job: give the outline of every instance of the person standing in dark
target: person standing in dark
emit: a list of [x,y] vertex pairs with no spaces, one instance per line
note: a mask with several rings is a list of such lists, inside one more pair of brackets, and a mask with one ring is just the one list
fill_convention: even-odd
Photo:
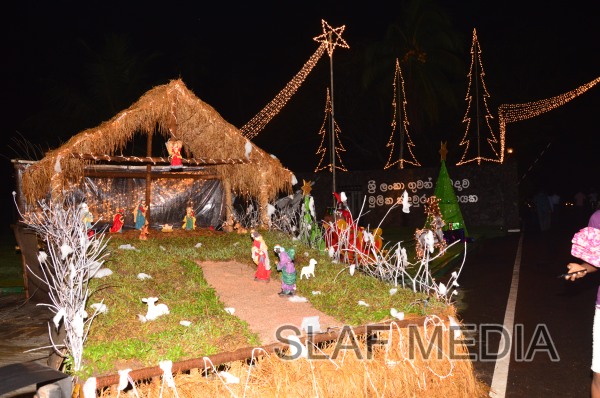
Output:
[[597,211],[595,210],[599,209],[598,202],[598,194],[597,190],[593,189],[592,188],[588,194],[588,199],[592,212]]
[[545,232],[550,228],[551,222],[552,212],[552,208],[550,200],[548,196],[544,190],[540,190],[534,197],[533,200],[540,230],[540,231]]
[[552,218],[552,225],[555,225],[559,223],[561,219],[561,199],[557,192],[553,191],[549,198],[551,206]]
[[582,191],[578,191],[574,196],[575,220],[578,226],[584,224],[587,217],[589,213],[587,211],[587,204],[588,206],[587,195]]

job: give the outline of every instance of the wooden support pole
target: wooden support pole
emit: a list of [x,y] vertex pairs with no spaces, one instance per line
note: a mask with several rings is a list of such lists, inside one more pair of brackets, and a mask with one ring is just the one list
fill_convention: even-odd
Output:
[[[152,168],[151,164],[146,164],[146,185],[145,196],[147,207],[146,220],[150,220],[151,212],[151,192],[152,178],[151,174]],[[147,156],[152,158],[152,133],[149,132],[147,136]]]
[[266,172],[262,171],[260,173],[261,177],[260,184],[260,190],[258,194],[258,198],[259,224],[259,228],[267,229],[269,226],[270,219],[268,213],[268,187],[266,179]]
[[228,223],[231,221],[232,215],[233,203],[232,198],[231,185],[228,179],[223,179],[223,186],[225,201],[225,222],[223,228],[225,232],[233,232],[233,226]]

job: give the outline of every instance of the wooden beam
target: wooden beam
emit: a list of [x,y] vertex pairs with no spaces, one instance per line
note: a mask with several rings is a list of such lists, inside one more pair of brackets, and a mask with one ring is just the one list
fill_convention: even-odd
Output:
[[[94,169],[94,170],[84,170],[84,176],[88,177],[109,178],[146,178],[147,174],[145,171],[133,171],[99,170]],[[152,171],[151,176],[155,179],[160,178],[183,179],[199,179],[210,180],[219,178],[215,173],[197,173],[175,172],[166,172]]]
[[[144,157],[132,156],[112,156],[100,154],[80,153],[74,153],[70,155],[75,158],[100,162],[126,163],[160,165],[161,164],[170,164],[169,158],[163,157],[156,157],[148,156]],[[251,163],[246,159],[224,159],[202,158],[185,158],[181,161],[185,165],[192,165],[205,166],[231,164],[242,164]]]

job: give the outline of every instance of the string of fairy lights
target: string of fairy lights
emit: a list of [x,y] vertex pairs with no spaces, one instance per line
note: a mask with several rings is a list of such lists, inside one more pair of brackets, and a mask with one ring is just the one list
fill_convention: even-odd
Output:
[[[136,156],[128,156],[118,155],[114,156],[103,154],[81,153],[72,153],[71,157],[88,160],[92,160],[97,162],[101,161],[123,163],[136,163],[151,164],[155,165],[160,164],[170,164],[170,158],[166,157],[154,157],[148,156],[144,157]],[[182,158],[182,163],[188,165],[194,165],[198,166],[205,165],[240,164],[249,163],[248,159],[222,158],[204,158]]]
[[[411,148],[415,145],[410,137],[408,130],[409,123],[406,110],[407,101],[405,91],[405,85],[400,64],[397,58],[396,63],[393,85],[393,99],[392,104],[393,112],[393,116],[391,124],[391,133],[386,147],[390,148],[389,156],[384,169],[387,169],[398,164],[400,169],[404,169],[404,162],[417,167],[421,165],[416,158]],[[401,130],[397,132],[400,136],[399,155],[398,160],[392,161],[395,154],[394,150],[395,146],[397,127]],[[398,83],[400,84],[402,96],[402,108],[398,110]],[[412,159],[404,159],[404,143]],[[397,120],[398,112],[402,123],[399,127],[397,125]]]
[[[435,233],[437,238],[435,241],[434,245],[441,253],[445,250],[447,246],[446,240],[438,234],[443,234],[442,229],[446,224],[443,218],[443,216],[439,207],[439,202],[442,200],[434,195],[427,199],[424,205],[424,209],[426,217],[425,225],[423,229],[416,229],[416,236],[420,236],[426,229],[430,229]],[[423,258],[425,253],[425,248],[417,238],[415,247],[417,258]]]
[[[489,120],[494,118],[489,109],[487,100],[490,96],[484,80],[485,73],[482,62],[480,45],[477,38],[476,29],[473,32],[471,51],[471,63],[468,75],[468,84],[466,97],[467,107],[463,121],[466,125],[465,132],[459,144],[465,147],[460,161],[455,165],[460,166],[471,162],[475,162],[479,165],[483,161],[503,163],[504,140],[504,136],[501,132],[500,143],[500,151],[497,150],[498,141]],[[491,151],[492,157],[483,155],[481,146],[483,141],[480,129],[481,124],[479,118],[480,113],[479,108],[480,103],[483,103],[485,112],[485,120],[488,134],[484,142]],[[472,126],[472,117],[468,116],[475,111],[476,125]],[[477,81],[475,83],[475,94],[472,93],[474,77]],[[474,152],[471,147],[472,143],[477,146]],[[476,153],[474,157],[469,157],[472,152]],[[475,109],[472,108],[474,98],[475,100]],[[479,89],[484,93],[480,96]],[[478,101],[481,97],[484,101]]]
[[325,170],[332,172],[334,169],[342,171],[347,171],[347,170],[342,161],[341,157],[341,153],[346,151],[339,137],[341,130],[334,119],[334,127],[335,143],[338,143],[339,145],[334,144],[332,150],[334,150],[337,161],[335,165],[330,162],[326,164],[324,161],[326,157],[328,145],[326,143],[328,121],[331,116],[332,106],[329,89],[328,87],[326,97],[325,114],[323,122],[319,132],[321,139],[319,146],[316,151],[316,155],[321,155],[319,162],[314,172]]
[[262,110],[243,126],[239,129],[246,138],[251,139],[260,133],[263,129],[281,110],[295,93],[324,53],[326,49],[326,45],[321,45],[309,59],[302,68],[292,79]]
[[[116,210],[121,208],[125,209],[125,215],[128,220],[131,216],[140,200],[145,198],[145,191],[146,181],[141,178],[93,178],[87,177],[84,181],[87,203],[94,216],[94,221],[111,222]],[[152,180],[152,201],[151,205],[152,209],[166,208],[173,206],[175,202],[181,201],[180,196],[183,191],[191,198],[200,191],[206,182],[202,180],[192,179],[168,179],[158,178]]]
[[[476,29],[473,30],[470,65],[466,98],[467,108],[462,122],[466,124],[464,134],[459,145],[466,147],[457,167],[474,161],[479,165],[482,161],[504,163],[506,124],[535,117],[565,104],[593,87],[600,82],[600,77],[573,90],[548,99],[520,104],[503,104],[498,108],[499,130],[499,140],[495,136],[491,123],[493,116],[489,110],[488,103],[489,93],[484,80],[485,72],[483,68],[481,47],[477,37]],[[270,120],[278,114],[296,92],[326,51],[331,58],[336,47],[350,48],[342,36],[346,26],[334,28],[322,19],[322,33],[312,39],[321,44],[290,82],[262,110],[240,129],[245,138],[251,139],[258,135]],[[397,58],[393,84],[394,96],[392,104],[393,112],[390,137],[386,145],[390,150],[384,170],[396,165],[402,170],[405,164],[421,167],[412,150],[415,145],[410,136],[406,107],[405,83],[399,61]],[[347,171],[341,159],[341,153],[346,151],[339,138],[341,130],[333,118],[333,103],[328,88],[324,121],[319,131],[321,141],[316,153],[321,157],[315,171],[328,170],[332,172],[336,170]],[[169,163],[170,159],[163,157],[115,156],[84,153],[72,153],[72,157],[97,161],[152,164]],[[184,158],[183,163],[189,165],[208,165],[249,163],[244,159]],[[335,152],[327,165],[324,160],[327,153],[326,137],[327,121],[330,116],[332,121],[333,137],[330,150]],[[171,115],[176,121],[175,104],[183,89],[176,84],[174,99],[169,89],[166,94],[171,103]],[[480,131],[479,108],[480,103],[484,107],[487,130],[485,138]],[[110,127],[123,123],[122,119],[127,116],[128,111],[124,111],[111,121]],[[54,190],[59,188],[60,165],[59,171],[53,174],[51,181]],[[91,137],[91,133],[81,135],[71,147],[76,147]],[[481,146],[482,141],[494,156],[483,156]],[[402,107],[399,106],[399,90],[402,95]],[[472,112],[477,118],[477,124],[473,123]],[[399,134],[401,142],[396,146]],[[479,90],[483,93],[480,102]],[[402,123],[397,123],[399,115]],[[57,165],[61,164],[59,155]]]
[[[600,77],[599,77],[571,91],[558,95],[554,97],[537,101],[519,104],[504,104],[499,106],[498,111],[498,115],[501,137],[501,153],[504,154],[504,138],[506,130],[506,124],[532,118],[559,107],[567,103],[590,89],[600,82]],[[502,156],[501,162],[504,160]]]
[[341,36],[345,28],[345,25],[335,28],[331,27],[326,21],[321,20],[323,33],[312,40],[321,43],[315,52],[292,79],[262,110],[243,126],[239,129],[246,138],[251,139],[260,133],[264,128],[281,110],[295,93],[319,60],[326,50],[331,58],[336,47],[349,48],[348,44]]

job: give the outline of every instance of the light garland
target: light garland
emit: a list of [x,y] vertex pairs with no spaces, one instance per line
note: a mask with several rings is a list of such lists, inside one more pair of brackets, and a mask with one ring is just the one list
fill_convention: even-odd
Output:
[[[392,130],[386,148],[390,147],[390,154],[384,169],[387,169],[399,163],[399,169],[404,169],[404,162],[416,166],[421,166],[412,151],[413,143],[408,132],[408,128],[409,122],[407,117],[406,106],[407,102],[405,92],[404,80],[398,59],[396,59],[396,63],[395,74],[393,84],[394,91],[392,104],[393,110],[393,118],[391,124]],[[402,107],[399,112],[402,124],[399,128],[400,140],[400,145],[399,158],[392,162],[394,154],[395,142],[394,144],[397,124],[398,107],[397,98],[398,82],[400,83],[402,95]],[[404,159],[404,146],[405,144],[411,157],[411,160]]]
[[[431,195],[427,200],[424,206],[426,217],[425,225],[423,229],[416,229],[415,236],[418,237],[429,229],[433,232],[435,239],[434,247],[438,249],[442,253],[447,249],[447,243],[443,236],[442,228],[446,225],[439,207],[439,203],[441,199]],[[425,254],[424,250],[426,249],[417,238],[415,248],[417,257],[421,259],[423,258]]]
[[551,98],[520,104],[503,104],[498,107],[498,116],[500,128],[501,142],[501,162],[503,161],[504,153],[504,140],[506,129],[506,124],[532,118],[559,107],[563,105],[587,91],[600,82],[600,76],[592,81],[570,91]]
[[346,150],[343,146],[339,137],[341,130],[334,119],[334,124],[335,142],[340,144],[331,149],[335,150],[335,154],[337,161],[335,167],[331,162],[323,165],[328,146],[325,142],[325,138],[327,137],[327,122],[329,117],[331,117],[332,107],[329,90],[329,87],[327,90],[326,99],[325,116],[321,127],[318,134],[321,135],[321,141],[317,150],[316,154],[321,156],[318,164],[314,171],[315,172],[321,171],[327,169],[331,172],[335,169],[343,171],[347,171],[341,159],[340,152],[345,152]]
[[302,68],[292,79],[262,110],[243,126],[239,129],[246,138],[251,139],[258,135],[262,130],[281,110],[295,93],[327,49],[330,58],[336,47],[350,48],[341,35],[346,26],[333,28],[326,22],[322,19],[322,25],[323,33],[313,39],[321,43],[315,52],[304,65]]
[[[152,157],[148,156],[144,157],[136,156],[112,156],[103,154],[81,153],[72,153],[70,157],[87,160],[126,163],[134,163],[151,164],[155,165],[160,164],[170,164],[170,159],[167,157]],[[229,158],[225,159],[209,158],[183,158],[182,163],[189,165],[211,165],[234,164],[243,164],[250,163],[250,161],[246,159],[241,159]]]
[[[500,151],[497,150],[498,141],[489,121],[494,118],[488,109],[487,98],[490,96],[484,80],[485,73],[483,67],[481,56],[481,49],[477,38],[476,29],[474,29],[473,34],[471,52],[471,63],[468,75],[469,79],[466,97],[467,105],[467,109],[463,121],[466,125],[465,133],[459,145],[465,147],[463,154],[457,166],[476,161],[479,166],[483,161],[502,163],[504,142],[504,136],[501,134]],[[480,134],[479,105],[479,83],[483,92],[483,104],[485,108],[485,120],[488,130],[489,135],[484,141],[489,146],[487,153],[493,153],[493,157],[482,155],[482,135]],[[475,94],[476,106],[474,110],[471,108],[473,97],[471,91],[474,73],[479,67],[480,73],[475,76]],[[471,119],[470,115],[472,111],[474,112],[477,123],[475,127],[475,131],[471,131]],[[475,154],[472,154],[473,151],[471,145],[473,140],[476,144]],[[473,157],[468,158],[468,154]]]
[[281,91],[255,116],[243,126],[239,129],[246,138],[251,139],[258,135],[270,120],[277,115],[295,93],[319,60],[326,50],[325,45],[321,45],[303,66],[303,67]]
[[[126,208],[126,214],[130,214],[132,210],[143,196],[145,189],[145,178],[117,178],[87,177],[83,180],[86,194],[86,202],[94,215],[96,221],[108,222],[112,220],[116,208]],[[197,192],[203,188],[204,181],[190,178],[174,179],[159,178],[152,180],[152,201],[150,205],[152,209],[170,207],[177,203],[182,192],[187,192],[191,198],[193,192]]]

